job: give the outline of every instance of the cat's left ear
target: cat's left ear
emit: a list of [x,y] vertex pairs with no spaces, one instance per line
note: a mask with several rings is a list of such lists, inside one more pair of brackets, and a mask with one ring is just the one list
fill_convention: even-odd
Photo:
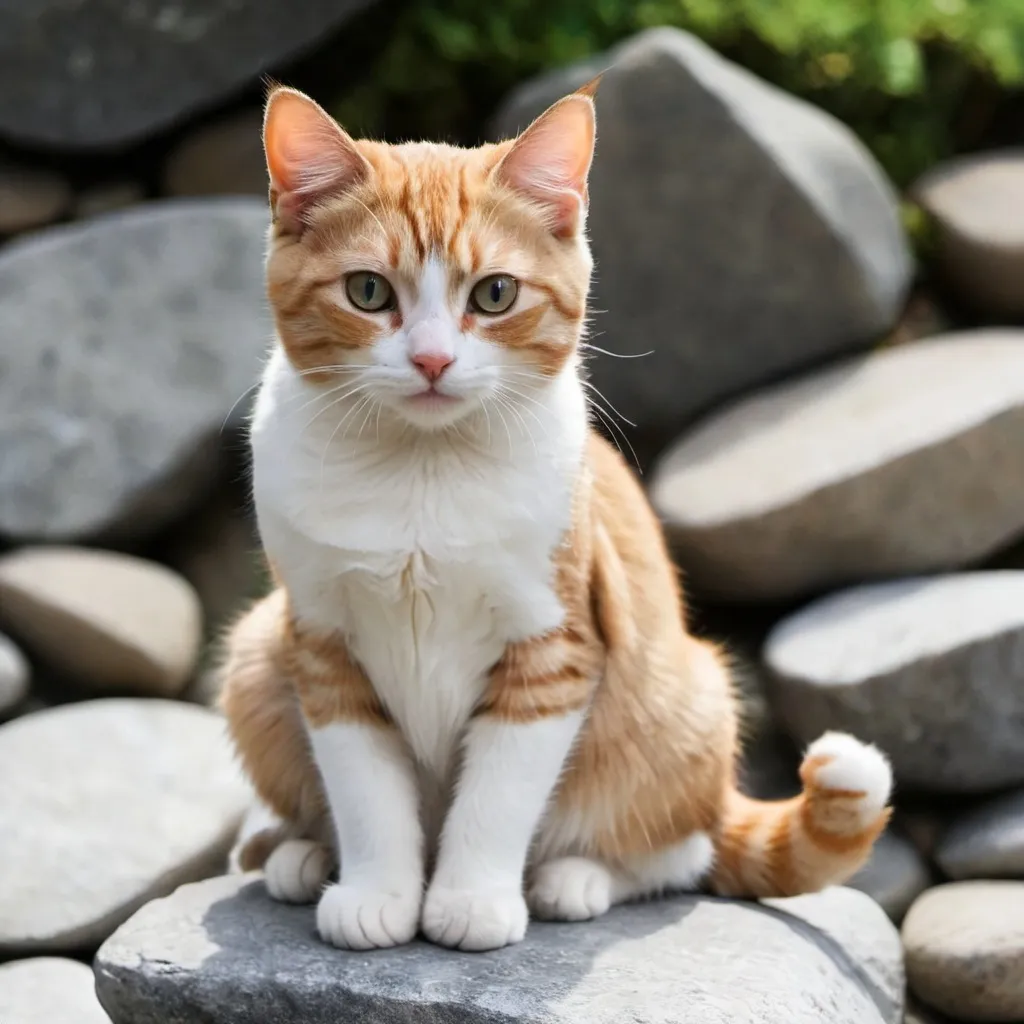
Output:
[[559,238],[569,238],[579,233],[585,219],[588,202],[587,179],[594,154],[595,136],[595,111],[593,97],[597,84],[596,80],[580,90],[558,101],[522,132],[492,173],[495,179],[525,196],[544,210],[553,233]]

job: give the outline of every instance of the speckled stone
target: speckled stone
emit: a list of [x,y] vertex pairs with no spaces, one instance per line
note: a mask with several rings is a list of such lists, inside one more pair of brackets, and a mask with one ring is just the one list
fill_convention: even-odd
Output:
[[985,802],[955,818],[940,838],[936,852],[936,860],[947,876],[956,879],[985,878],[1024,878],[1024,788]]

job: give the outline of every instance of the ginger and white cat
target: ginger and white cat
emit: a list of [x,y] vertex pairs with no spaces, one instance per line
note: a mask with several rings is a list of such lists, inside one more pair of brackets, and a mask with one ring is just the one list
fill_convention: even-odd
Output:
[[514,141],[477,148],[354,141],[310,98],[278,88],[268,101],[264,131],[274,216],[266,274],[279,340],[266,368],[252,424],[255,499],[262,539],[279,587],[240,621],[229,641],[223,704],[244,765],[281,827],[252,837],[240,854],[243,867],[265,865],[268,889],[281,900],[314,901],[320,934],[336,946],[361,949],[408,943],[420,929],[433,942],[466,950],[493,949],[523,939],[529,917],[588,920],[620,901],[681,888],[757,897],[800,893],[844,880],[862,865],[889,816],[890,770],[882,754],[846,735],[828,734],[811,746],[801,768],[803,795],[775,804],[748,799],[736,789],[737,709],[724,658],[715,647],[688,634],[676,576],[655,517],[628,466],[590,427],[579,351],[592,266],[584,228],[596,118],[589,88],[559,101]]

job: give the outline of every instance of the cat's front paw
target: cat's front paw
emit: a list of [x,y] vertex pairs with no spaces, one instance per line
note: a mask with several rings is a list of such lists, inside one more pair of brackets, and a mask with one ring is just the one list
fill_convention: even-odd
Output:
[[483,951],[496,949],[521,941],[525,935],[528,918],[527,906],[519,888],[480,890],[436,887],[429,888],[423,909],[421,924],[425,936],[437,944],[466,951]]
[[398,892],[335,883],[326,889],[320,899],[317,909],[317,925],[319,933],[325,941],[340,948],[358,950],[392,947],[410,942],[416,933],[420,910],[420,887]]
[[582,857],[564,857],[544,863],[537,869],[529,894],[530,906],[536,918],[561,921],[581,921],[600,916],[607,912],[612,902],[613,879],[608,869],[601,863]]

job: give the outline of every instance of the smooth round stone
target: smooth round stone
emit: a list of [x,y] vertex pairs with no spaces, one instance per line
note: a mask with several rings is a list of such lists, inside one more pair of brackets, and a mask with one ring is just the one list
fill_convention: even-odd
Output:
[[27,661],[14,643],[0,632],[0,717],[2,717],[23,700],[28,691],[30,672]]
[[110,1019],[97,1001],[93,971],[81,962],[60,958],[42,957],[0,964],[0,1020],[5,1024],[110,1024]]
[[254,109],[207,125],[189,134],[171,153],[164,168],[162,186],[165,193],[178,196],[234,195],[241,194],[267,196],[269,186],[262,140],[263,120],[262,110]]
[[1024,444],[1024,330],[994,329],[958,333],[883,349],[777,385],[723,409],[698,425],[664,455],[652,475],[652,497],[692,585],[710,596],[737,601],[786,598],[873,579],[959,568],[993,553],[1024,531],[1024,475],[1017,471]]
[[1024,789],[984,802],[957,817],[940,838],[935,859],[947,876],[956,879],[985,878],[1024,878]]
[[828,729],[841,729],[876,744],[890,757],[898,784],[910,790],[957,793],[983,792],[1024,782],[1024,571],[992,571],[903,580],[854,588],[817,601],[780,623],[769,636],[763,655],[773,681],[770,692],[774,710],[794,739],[806,744]]
[[903,923],[902,932],[909,986],[923,1002],[959,1020],[970,1022],[1019,1022],[1024,1019],[1024,882],[973,882],[951,883],[928,890],[914,903]]
[[897,834],[887,830],[877,841],[867,864],[845,884],[872,897],[886,912],[893,921],[900,922],[913,902],[931,883],[931,875],[927,865],[912,844]]
[[72,547],[26,547],[0,559],[0,609],[9,629],[59,674],[86,687],[174,696],[181,692],[192,675],[202,640],[202,610],[196,591],[182,578],[162,565],[119,553]]
[[14,233],[47,225],[60,218],[70,204],[71,190],[66,180],[51,171],[23,166],[0,160],[0,234]]
[[205,878],[221,871],[250,797],[233,758],[221,717],[204,708],[156,699],[111,699],[72,704],[18,718],[0,728],[0,922],[0,955],[94,950],[118,925],[149,900],[168,894],[183,883]]
[[947,282],[968,302],[988,315],[1018,317],[1024,313],[1024,289],[1020,286],[1024,275],[1024,149],[1013,149],[963,157],[941,163],[923,177],[911,188],[912,197],[930,214],[936,229],[938,262]]
[[246,410],[246,391],[257,381],[273,331],[266,303],[263,263],[268,216],[266,201],[240,198],[145,203],[127,211],[37,233],[0,249],[0,529],[0,534],[25,542],[89,540],[115,546],[134,545],[177,520],[211,493],[220,473],[225,422],[233,407]]

